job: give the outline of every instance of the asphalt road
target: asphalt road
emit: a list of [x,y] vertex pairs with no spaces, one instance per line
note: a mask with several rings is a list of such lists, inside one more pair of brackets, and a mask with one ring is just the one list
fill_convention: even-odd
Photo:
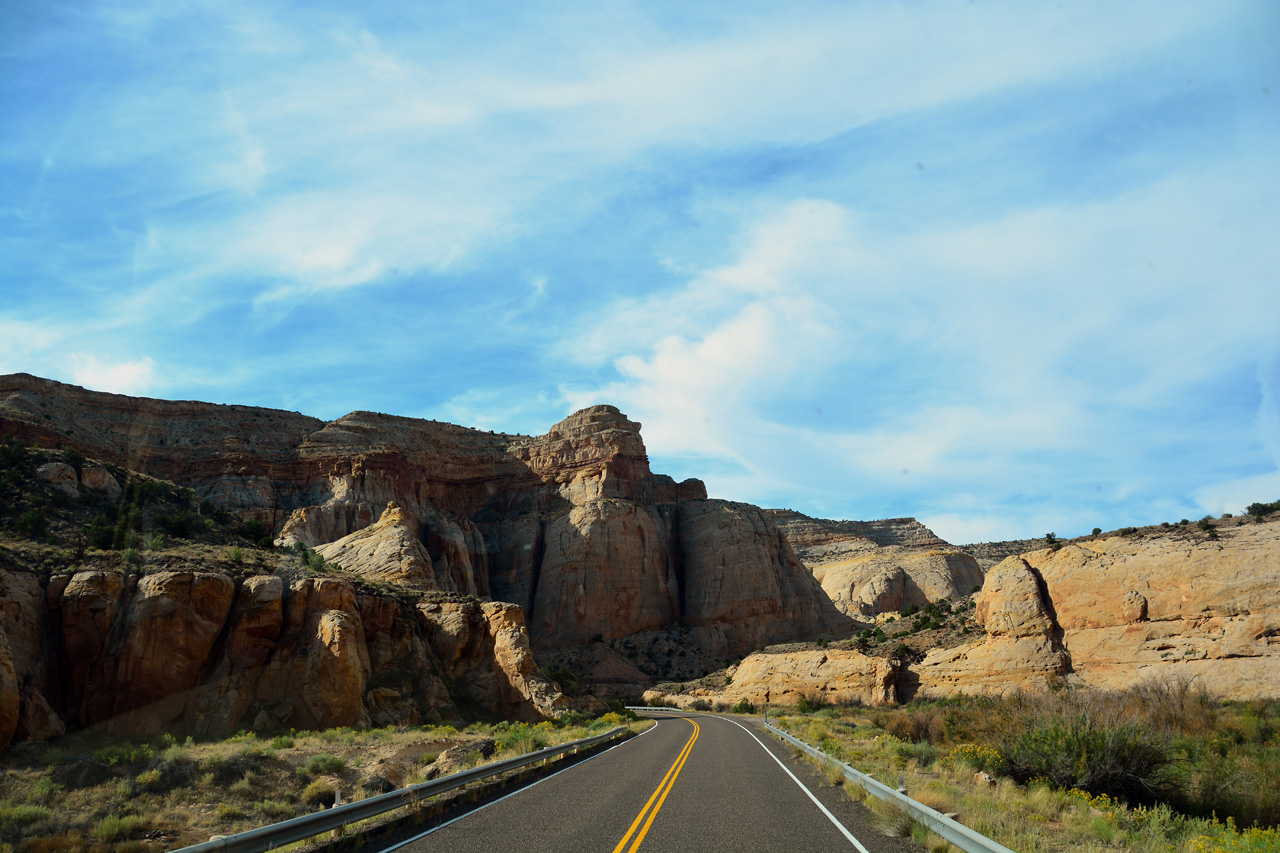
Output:
[[490,853],[509,850],[622,853],[711,853],[715,851],[866,851],[870,853],[918,853],[918,846],[885,837],[871,827],[869,812],[826,784],[810,764],[792,757],[789,749],[748,722],[711,715],[684,713],[677,716],[653,715],[658,725],[640,735],[398,847],[395,853],[427,853],[431,851]]

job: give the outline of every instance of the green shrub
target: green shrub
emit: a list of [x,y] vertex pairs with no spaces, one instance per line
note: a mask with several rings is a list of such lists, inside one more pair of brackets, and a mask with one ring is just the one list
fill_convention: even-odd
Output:
[[15,806],[0,806],[0,825],[8,825],[18,827],[26,826],[48,820],[49,816],[49,810],[43,806],[27,805],[19,805]]
[[733,713],[740,714],[752,714],[756,713],[756,707],[747,698],[742,698],[732,709]]
[[216,806],[215,813],[217,819],[224,822],[228,822],[243,819],[245,815],[241,809],[235,806],[224,803],[220,803]]
[[819,696],[806,694],[802,694],[799,698],[797,705],[797,712],[804,714],[809,714],[814,713],[822,709],[827,704],[823,698]]
[[84,464],[87,460],[83,453],[73,448],[63,450],[62,456],[63,462],[72,466],[79,477],[82,473]]
[[149,762],[154,756],[154,749],[148,744],[139,744],[123,743],[108,746],[98,750],[94,753],[94,759],[111,766],[120,764],[131,765],[140,765]]
[[120,816],[115,815],[105,818],[96,825],[92,831],[92,835],[96,840],[106,843],[124,840],[132,837],[140,832],[145,828],[147,823],[144,818],[136,816]]
[[346,761],[339,757],[328,754],[321,754],[310,757],[298,770],[299,774],[306,775],[339,774],[346,768]]
[[937,748],[926,742],[919,743],[905,743],[897,744],[895,748],[896,754],[901,758],[905,760],[915,759],[920,766],[927,768],[938,760],[940,752]]
[[243,556],[241,548],[238,546],[232,546],[228,552],[229,561],[235,564],[241,564]]
[[272,800],[264,800],[254,803],[253,808],[260,814],[267,818],[278,820],[282,820],[293,816],[297,810],[294,807],[286,803]]
[[6,437],[0,444],[0,467],[10,468],[19,466],[26,461],[28,444],[23,440],[10,437]]
[[503,730],[495,732],[495,745],[497,749],[505,751],[513,751],[523,754],[544,748],[549,745],[549,738],[545,729],[525,723],[514,723]]
[[1093,794],[1122,798],[1132,804],[1152,804],[1164,790],[1172,758],[1168,742],[1148,727],[1130,723],[1111,725],[1102,724],[1085,712],[1069,716],[1036,719],[1030,729],[1007,740],[1000,748],[1010,776],[1023,784],[1034,778],[1042,778],[1062,789],[1078,788]]
[[1264,503],[1259,502],[1250,504],[1247,508],[1248,515],[1260,519],[1271,513],[1280,511],[1280,501],[1274,501],[1276,502]]
[[301,795],[303,802],[313,807],[321,806],[328,807],[334,805],[336,793],[334,785],[323,780],[316,780],[309,784]]
[[87,542],[90,546],[103,550],[111,549],[115,532],[114,526],[102,515],[98,515],[88,524],[84,531]]
[[282,735],[274,738],[271,744],[271,749],[290,749],[295,746],[295,742],[293,738]]
[[256,519],[251,519],[239,525],[235,530],[236,534],[255,543],[259,542],[267,537],[268,532],[262,522]]
[[135,777],[135,783],[141,788],[148,790],[154,790],[161,781],[162,775],[161,769],[153,768],[142,773]]
[[837,759],[844,758],[845,752],[839,741],[832,737],[828,736],[821,739],[818,744],[819,749],[825,754]]
[[31,538],[36,538],[41,536],[47,531],[48,521],[43,510],[39,508],[33,508],[21,515],[14,523],[19,533]]
[[[47,777],[41,777],[33,782],[31,788],[31,793],[34,798],[47,803],[61,795],[63,791],[63,787]],[[46,761],[48,761],[48,756],[46,753]]]
[[1092,531],[1092,535],[1096,537],[1097,536],[1101,535],[1102,531],[1101,527],[1095,527]]

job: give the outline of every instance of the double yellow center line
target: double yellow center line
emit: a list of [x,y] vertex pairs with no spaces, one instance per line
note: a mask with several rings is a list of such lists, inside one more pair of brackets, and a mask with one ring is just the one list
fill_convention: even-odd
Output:
[[694,729],[693,733],[662,781],[631,825],[625,835],[614,849],[612,853],[621,853],[635,833],[634,840],[626,853],[635,853],[638,849],[675,782],[691,750],[699,735],[699,726],[693,719],[682,718],[691,723]]

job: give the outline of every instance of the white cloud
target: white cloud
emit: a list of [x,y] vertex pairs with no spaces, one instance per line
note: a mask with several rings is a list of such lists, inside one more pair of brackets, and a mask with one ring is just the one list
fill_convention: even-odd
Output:
[[70,371],[74,382],[92,390],[131,395],[145,394],[155,385],[155,363],[148,357],[133,361],[117,362],[106,362],[91,354],[75,353],[69,356]]
[[[841,204],[811,199],[785,205],[752,227],[734,263],[693,276],[684,287],[646,299],[625,301],[569,341],[566,348],[589,361],[612,359],[618,378],[599,387],[564,389],[571,406],[612,401],[645,424],[646,443],[656,458],[701,456],[743,472],[710,479],[713,490],[730,481],[745,499],[808,491],[814,502],[898,501],[928,507],[934,494],[984,489],[995,504],[936,515],[954,531],[1002,533],[1095,522],[1098,502],[1130,502],[1136,512],[1187,511],[1190,486],[1216,474],[1212,459],[1168,460],[1205,442],[1205,420],[1191,396],[1271,348],[1280,296],[1257,264],[1268,226],[1266,190],[1248,184],[1249,165],[1235,169],[1173,179],[1109,201],[1013,211],[997,219],[903,234],[877,231]],[[1215,487],[1201,502],[1267,487],[1269,475]],[[784,400],[843,399],[819,422],[795,414],[806,409]],[[1175,481],[1152,476],[1160,464],[1181,466]],[[1232,281],[1231,295],[1213,295],[1219,281]],[[1159,258],[1163,270],[1151,272],[1148,258]],[[1259,418],[1275,414],[1264,399]],[[1159,491],[1181,488],[1182,500]]]

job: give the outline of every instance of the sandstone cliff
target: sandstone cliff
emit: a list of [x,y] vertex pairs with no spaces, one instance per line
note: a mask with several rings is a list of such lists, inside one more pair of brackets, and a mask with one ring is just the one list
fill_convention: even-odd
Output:
[[274,574],[237,579],[215,571],[157,571],[141,576],[110,571],[86,571],[53,576],[45,587],[33,573],[0,570],[0,601],[4,601],[5,621],[0,637],[0,738],[48,739],[71,726],[104,725],[114,731],[151,734],[166,729],[222,736],[238,728],[315,728],[416,723],[429,718],[456,717],[460,704],[517,719],[540,720],[569,707],[552,683],[536,671],[519,607],[446,595],[423,598],[417,605],[336,579],[304,578],[289,582]]
[[892,519],[868,522],[817,520],[789,510],[768,511],[838,609],[855,618],[869,618],[882,613],[896,612],[910,603],[922,606],[932,601],[966,595],[982,583],[982,570],[970,552],[948,544],[914,519]]
[[247,407],[153,400],[98,393],[26,375],[0,376],[0,432],[62,446],[195,489],[200,498],[266,526],[282,545],[301,544],[372,578],[514,602],[525,610],[534,647],[562,648],[681,625],[694,626],[700,651],[727,658],[761,644],[844,630],[849,623],[831,604],[766,513],[754,507],[707,499],[703,484],[652,474],[637,424],[609,406],[596,406],[574,414],[538,437],[493,434],[442,423],[358,411],[328,423],[292,413]]
[[[651,676],[672,663],[671,644],[686,643],[703,666],[767,643],[842,632],[850,622],[835,609],[765,512],[752,506],[708,499],[702,484],[652,474],[637,425],[608,405],[583,409],[537,437],[492,434],[440,423],[358,411],[330,423],[261,408],[125,398],[20,375],[0,378],[0,433],[69,451],[30,473],[79,520],[60,528],[63,545],[84,554],[89,517],[100,509],[105,542],[133,542],[167,517],[165,533],[184,538],[187,520],[144,506],[147,496],[193,490],[197,526],[222,513],[229,530],[266,530],[280,547],[257,573],[208,565],[197,555],[125,565],[118,552],[89,550],[85,559],[41,556],[45,580],[12,561],[5,573],[5,620],[0,649],[0,738],[53,736],[64,724],[149,732],[163,727],[213,733],[240,727],[386,724],[454,713],[461,705],[528,719],[557,712],[566,702],[538,670],[531,651],[583,650],[602,640],[647,644]],[[304,547],[342,570],[342,577],[306,577],[277,564]]]
[[896,668],[887,658],[861,655],[849,648],[777,648],[747,657],[732,675],[732,685],[721,689],[699,687],[674,695],[656,689],[646,695],[685,704],[696,700],[793,703],[803,696],[870,703],[1020,690],[1042,690],[1059,683],[1122,689],[1150,679],[1188,680],[1225,699],[1244,699],[1280,696],[1280,513],[1261,524],[1239,518],[1215,522],[1215,538],[1192,527],[1149,528],[1123,536],[1081,539],[1056,549],[1040,549],[1007,558],[987,572],[972,615],[983,634],[975,641],[929,650],[922,660],[909,655]]
[[1124,687],[1152,677],[1185,677],[1230,699],[1276,696],[1280,679],[1280,520],[1264,524],[1232,523],[1219,526],[1219,539],[1210,539],[1198,530],[1146,530],[1139,534],[1078,541],[1056,550],[1044,549],[1009,558],[989,573],[980,598],[978,617],[986,626],[986,639],[966,646],[932,653],[916,668],[919,695],[943,695],[955,692],[985,692],[1017,685],[1040,686],[1063,675],[1092,686]]

